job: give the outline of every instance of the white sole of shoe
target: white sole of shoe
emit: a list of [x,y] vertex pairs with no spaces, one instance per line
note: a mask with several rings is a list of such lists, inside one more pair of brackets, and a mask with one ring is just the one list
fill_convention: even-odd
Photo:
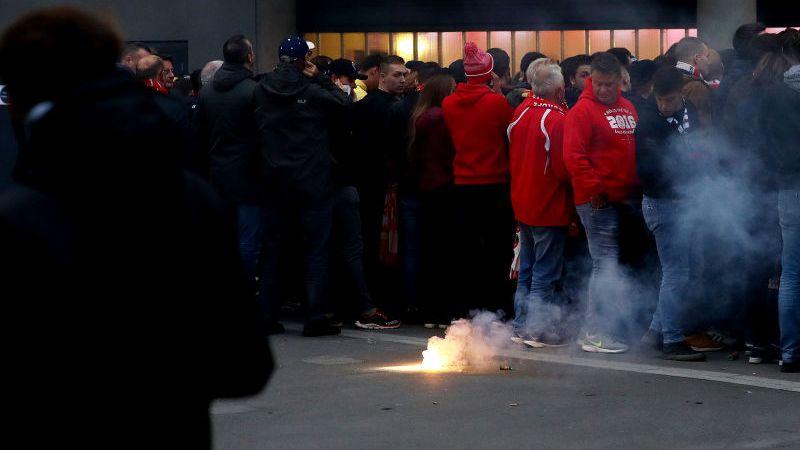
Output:
[[355,326],[362,329],[371,330],[379,330],[396,329],[400,327],[400,325],[399,324],[395,326],[384,326],[375,324],[367,323],[365,324],[358,321],[356,323],[355,321]]
[[509,339],[513,342],[519,344],[524,344],[524,342],[523,338],[519,337],[513,337],[513,336]]
[[427,323],[422,326],[427,329],[433,329],[437,327],[437,324]]
[[598,347],[591,345],[585,344],[581,346],[582,350],[587,352],[594,353],[604,353],[615,354],[627,352],[629,348],[619,349],[607,349]]
[[565,347],[569,344],[564,343],[562,344],[549,344],[537,341],[525,341],[524,343],[534,348],[560,348]]

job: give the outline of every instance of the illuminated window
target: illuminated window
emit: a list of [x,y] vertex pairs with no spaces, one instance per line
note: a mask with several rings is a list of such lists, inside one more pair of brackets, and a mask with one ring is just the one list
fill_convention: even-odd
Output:
[[661,54],[661,31],[658,29],[643,29],[638,31],[639,35],[638,40],[638,58],[643,59],[654,59]]
[[502,49],[508,53],[510,57],[513,57],[512,52],[512,33],[509,31],[494,31],[489,33],[489,46],[492,48],[498,48]]
[[567,58],[573,56],[587,53],[586,44],[586,34],[585,30],[571,30],[569,31],[564,31],[563,58]]
[[688,36],[697,37],[698,35],[698,31],[695,27],[695,29],[689,29],[688,32]]
[[343,57],[352,61],[360,62],[365,57],[366,41],[365,33],[344,33],[342,39],[343,39],[344,55]]
[[562,52],[561,37],[561,31],[539,31],[539,51],[548,57],[557,60],[562,60],[561,50]]
[[439,62],[439,56],[438,33],[434,32],[417,33],[417,59],[426,62]]
[[319,41],[317,33],[307,33],[303,36],[305,40],[311,42],[315,45],[316,48],[312,51],[312,57],[315,56],[319,55]]
[[592,54],[596,52],[607,51],[611,46],[611,30],[589,30],[589,48],[586,54]]
[[518,63],[526,53],[536,51],[536,31],[516,31],[514,35],[515,59]]
[[487,32],[483,31],[477,31],[473,32],[466,32],[466,42],[474,42],[478,48],[484,51],[488,49],[487,44]]
[[367,54],[373,54],[377,53],[380,54],[388,54],[390,49],[389,47],[390,41],[389,33],[367,33]]
[[635,35],[635,30],[613,30],[613,38],[612,47],[620,47],[628,49],[632,54],[636,54]]
[[320,55],[328,56],[333,59],[341,58],[341,33],[320,33],[319,52]]
[[393,46],[392,53],[402,58],[406,61],[410,61],[415,59],[414,52],[414,38],[413,33],[393,33]]
[[442,44],[442,57],[441,62],[444,67],[448,66],[455,61],[462,58],[463,54],[462,32],[441,32]]
[[663,34],[664,36],[663,51],[666,52],[671,46],[675,44],[679,41],[686,36],[686,29],[665,29]]

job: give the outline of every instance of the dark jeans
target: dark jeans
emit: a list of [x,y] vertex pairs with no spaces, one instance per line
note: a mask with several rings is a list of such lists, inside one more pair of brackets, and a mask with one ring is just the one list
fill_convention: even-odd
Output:
[[496,185],[459,185],[455,187],[455,237],[458,248],[454,256],[454,262],[459,281],[455,283],[457,307],[464,314],[472,309],[483,308],[493,310],[501,309],[510,314],[513,310],[513,291],[509,276],[513,253],[515,234],[513,211],[511,206],[509,186],[505,183]]
[[778,205],[783,244],[782,253],[782,270],[779,297],[779,309],[782,359],[785,362],[800,362],[800,190],[781,190],[779,194]]
[[302,237],[302,244],[299,249],[304,255],[304,280],[307,305],[307,323],[315,323],[325,321],[325,315],[332,312],[329,297],[329,274],[330,240],[333,210],[333,199],[329,198],[313,204],[293,204],[283,199],[264,202],[263,211],[263,223],[264,229],[261,278],[259,300],[265,320],[268,322],[277,320],[280,303],[281,284],[283,281],[280,266],[286,252],[291,249],[289,235],[291,226],[299,224]]
[[248,281],[255,283],[255,279],[258,262],[259,257],[261,253],[263,228],[262,225],[262,217],[263,213],[260,205],[249,205],[241,204],[237,206],[238,224],[238,232],[240,253],[243,265]]
[[[345,298],[354,298],[356,308],[360,314],[374,308],[367,283],[364,268],[364,252],[359,205],[360,201],[357,189],[352,186],[346,186],[338,189],[334,196],[333,227],[336,261],[342,265],[336,268],[343,276],[340,285],[340,291],[345,294]],[[343,306],[348,307],[353,306],[348,304]]]
[[421,223],[420,219],[422,206],[419,196],[412,194],[400,195],[398,208],[399,218],[399,256],[401,264],[401,271],[403,299],[406,308],[418,309],[420,305],[419,299],[421,252]]
[[456,245],[456,230],[454,226],[454,194],[451,186],[420,194],[421,207],[419,219],[420,239],[420,306],[423,322],[449,324],[457,313],[453,304],[456,297],[452,284],[454,280],[459,280],[458,273],[454,270]]

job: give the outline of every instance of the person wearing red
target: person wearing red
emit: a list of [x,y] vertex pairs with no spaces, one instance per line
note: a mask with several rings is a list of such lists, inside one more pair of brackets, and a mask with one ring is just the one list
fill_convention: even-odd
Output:
[[151,89],[164,95],[168,95],[168,91],[161,81],[161,78],[164,66],[163,60],[159,57],[155,55],[150,55],[141,58],[136,65],[136,75],[144,84],[149,89]]
[[526,79],[531,80],[532,96],[525,99],[515,112],[514,118],[507,131],[510,143],[511,196],[514,213],[520,228],[520,266],[514,303],[515,315],[513,340],[535,348],[562,346],[564,341],[557,327],[561,315],[554,288],[561,277],[568,226],[574,210],[569,185],[569,178],[564,165],[562,151],[564,124],[567,111],[561,106],[565,95],[564,79],[560,67],[553,60],[538,60],[530,66]]
[[510,305],[510,286],[508,272],[513,255],[514,228],[509,189],[507,129],[514,112],[504,97],[494,92],[489,86],[494,80],[492,56],[481,50],[471,41],[464,48],[464,64],[467,82],[459,83],[453,95],[447,97],[442,104],[443,117],[455,149],[453,165],[456,217],[455,237],[461,245],[454,259],[461,276],[471,282],[459,288],[455,295],[459,300],[461,308],[475,308],[479,307],[504,308]]
[[620,223],[632,217],[641,221],[641,192],[636,172],[634,131],[639,118],[634,106],[621,96],[622,72],[621,65],[615,56],[608,53],[598,53],[593,56],[591,78],[587,79],[585,89],[575,107],[569,111],[564,124],[564,161],[572,180],[576,208],[586,232],[593,268],[589,283],[585,324],[585,335],[579,341],[584,352],[623,353],[629,348],[614,335],[620,328],[622,302],[629,293],[629,277],[620,265]]

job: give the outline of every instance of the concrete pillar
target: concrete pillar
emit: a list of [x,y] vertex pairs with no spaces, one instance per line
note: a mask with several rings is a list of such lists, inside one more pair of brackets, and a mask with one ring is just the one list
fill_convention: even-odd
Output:
[[278,49],[280,41],[285,37],[297,32],[296,19],[296,0],[256,0],[256,45],[257,73],[271,71],[278,61]]
[[732,38],[735,31],[741,24],[757,22],[756,0],[697,0],[697,17],[698,37],[706,41],[710,47],[719,50],[732,48]]

